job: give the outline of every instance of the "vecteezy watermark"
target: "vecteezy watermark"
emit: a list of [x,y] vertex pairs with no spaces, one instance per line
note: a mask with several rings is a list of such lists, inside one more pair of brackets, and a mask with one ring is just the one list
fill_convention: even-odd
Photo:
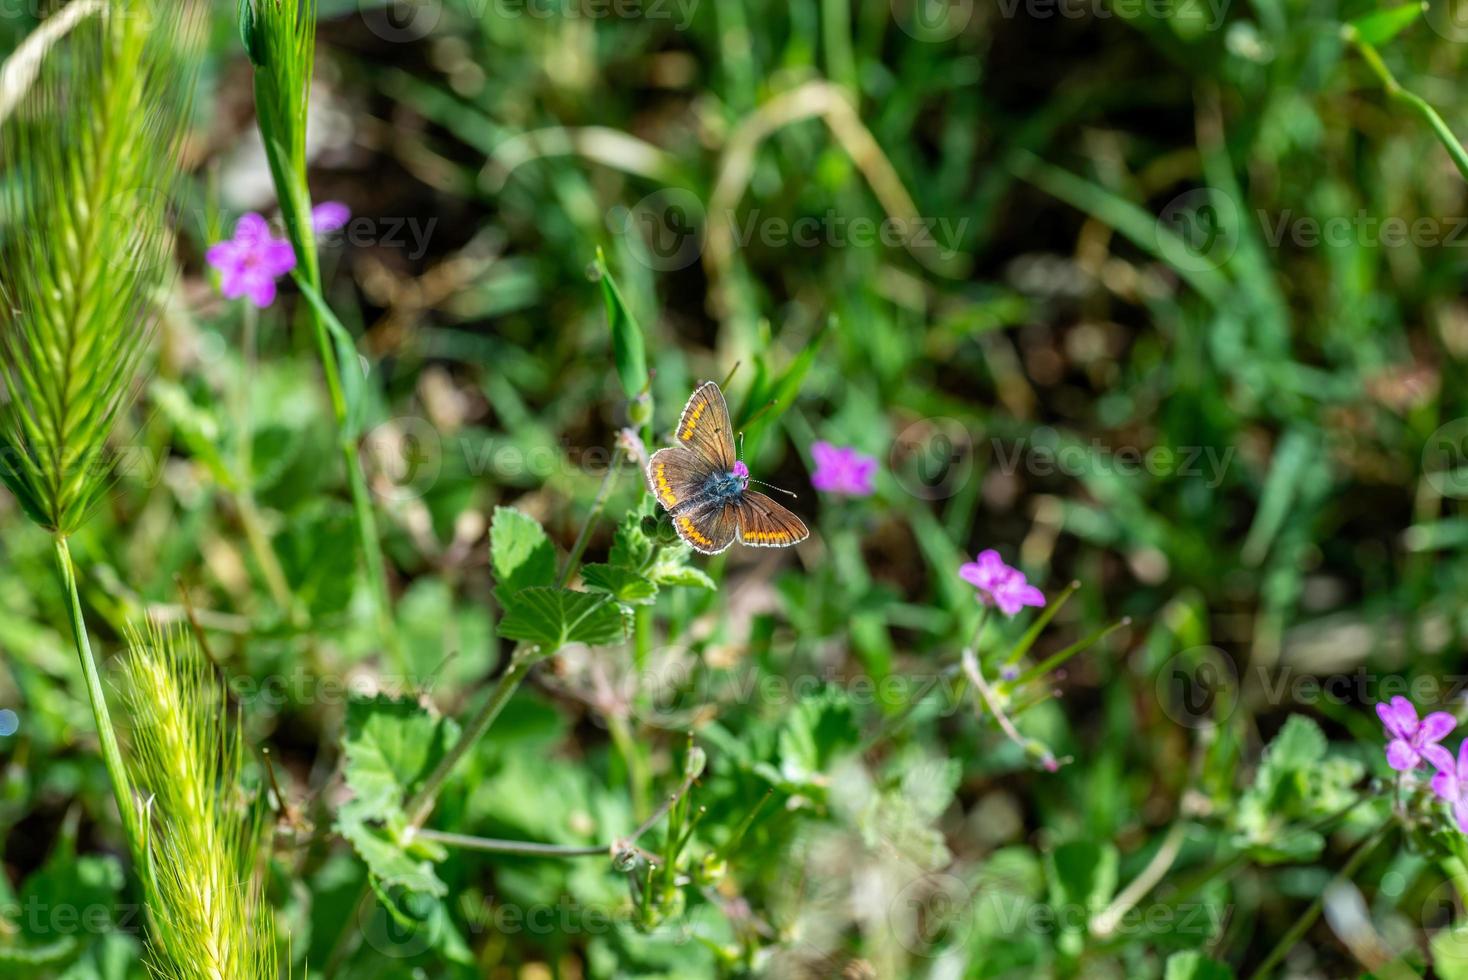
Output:
[[512,439],[441,433],[426,419],[406,415],[380,424],[363,436],[360,451],[373,493],[388,502],[402,502],[420,498],[437,486],[447,470],[453,469],[475,479],[492,475],[498,481],[521,482],[528,479],[541,482],[559,475],[581,474],[600,478],[611,464],[612,452],[607,446],[578,447],[565,442],[527,445]]
[[889,468],[894,477],[907,492],[920,499],[937,500],[950,498],[958,493],[972,477],[974,468],[974,446],[968,428],[960,421],[945,416],[918,420],[906,426],[894,441],[889,456]]
[[1128,21],[1192,21],[1208,31],[1215,31],[1223,26],[1231,0],[997,0],[997,8],[1002,18],[1011,19],[1021,16],[1037,20],[1063,19],[1076,20],[1086,18],[1101,20],[1116,18]]
[[[476,21],[487,19],[586,20],[665,21],[681,32],[691,27],[702,0],[464,0],[455,7],[461,15]],[[443,0],[359,0],[359,9],[364,23],[377,37],[396,43],[409,43],[421,40],[436,30],[443,16]]]
[[[1081,903],[1055,903],[1035,900],[1024,893],[1026,885],[996,878],[970,886],[954,875],[940,873],[916,877],[900,890],[888,907],[887,924],[895,938],[910,954],[930,958],[945,949],[962,946],[982,918],[987,928],[1006,936],[1032,935],[1051,936],[1063,933],[1086,933],[1098,919],[1101,908]],[[1123,937],[1192,936],[1202,940],[1218,934],[1232,906],[1207,902],[1158,903],[1127,907],[1108,918],[1106,935]]]
[[358,0],[360,13],[365,26],[377,37],[393,43],[410,43],[419,41],[431,34],[442,18],[443,10],[441,0]]
[[1180,651],[1165,661],[1155,677],[1155,693],[1164,714],[1180,726],[1197,729],[1208,728],[1228,720],[1240,704],[1242,687],[1247,686],[1249,703],[1273,708],[1318,706],[1353,707],[1387,702],[1397,696],[1407,697],[1416,704],[1454,709],[1468,701],[1468,675],[1421,675],[1409,677],[1394,673],[1379,673],[1363,669],[1319,675],[1290,668],[1268,669],[1256,664],[1241,674],[1230,655],[1217,647],[1203,646]]
[[1448,422],[1433,432],[1424,445],[1422,456],[1422,469],[1427,482],[1440,496],[1458,499],[1468,498],[1468,416]]
[[358,248],[404,249],[407,259],[414,261],[421,259],[427,252],[430,239],[438,222],[438,217],[421,218],[409,216],[364,216],[351,218],[343,228],[318,235],[318,243],[323,247],[333,247],[344,243]]
[[1021,470],[1033,476],[1046,477],[1058,474],[1075,478],[1101,474],[1129,477],[1144,474],[1161,478],[1201,479],[1210,490],[1220,486],[1235,454],[1237,447],[1191,446],[1111,446],[1094,437],[1086,444],[1055,445],[1053,430],[1048,440],[1041,429],[1033,441],[1021,437],[1010,446],[1000,439],[991,440],[998,471],[1010,476]]
[[1424,17],[1431,29],[1444,38],[1452,42],[1461,44],[1468,41],[1468,0],[1428,0]]
[[470,15],[476,19],[491,16],[506,18],[526,17],[536,19],[584,20],[667,21],[678,31],[688,30],[700,7],[701,0],[467,0],[466,5]]
[[[1468,216],[1376,216],[1361,208],[1354,213],[1318,217],[1286,209],[1276,212],[1256,208],[1254,215],[1260,238],[1271,248],[1411,248],[1422,249],[1468,247]],[[1188,272],[1219,268],[1230,259],[1240,244],[1246,218],[1238,203],[1228,195],[1212,189],[1195,189],[1172,198],[1157,216],[1155,246],[1169,263]]]
[[935,250],[941,259],[950,260],[958,254],[959,246],[970,223],[969,218],[887,217],[881,219],[846,216],[830,208],[822,215],[808,215],[793,219],[780,216],[768,216],[755,209],[741,219],[732,213],[727,216],[733,230],[734,241],[742,248],[754,243],[769,247],[828,248],[869,248],[881,246],[911,250]]
[[954,39],[965,31],[973,19],[976,0],[890,0],[894,20],[905,33],[918,40],[928,42],[942,42]]
[[708,216],[700,199],[690,191],[668,187],[645,196],[630,208],[616,207],[606,216],[609,230],[642,243],[635,255],[654,271],[674,271],[692,266],[704,252],[705,231],[710,221],[721,222],[731,244],[742,249],[755,245],[777,249],[901,248],[911,252],[931,252],[942,263],[957,257],[971,220],[966,217],[873,217],[844,215],[832,208],[822,213],[794,217],[767,214],[755,208],[741,215],[734,209]]

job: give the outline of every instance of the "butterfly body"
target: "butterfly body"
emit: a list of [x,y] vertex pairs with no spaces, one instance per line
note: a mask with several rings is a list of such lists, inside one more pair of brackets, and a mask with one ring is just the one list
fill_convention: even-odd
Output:
[[805,539],[810,534],[801,519],[766,495],[749,489],[750,473],[744,463],[737,459],[728,409],[717,383],[707,382],[695,390],[685,408],[674,436],[679,444],[653,453],[647,468],[648,485],[655,498],[673,518],[674,527],[682,539],[698,551],[712,555],[728,548],[736,538],[749,546],[786,547]]

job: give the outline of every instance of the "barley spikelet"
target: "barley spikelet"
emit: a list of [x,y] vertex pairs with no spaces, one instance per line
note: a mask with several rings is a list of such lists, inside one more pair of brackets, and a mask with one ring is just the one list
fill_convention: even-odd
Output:
[[167,214],[177,178],[186,110],[194,76],[197,7],[174,0],[111,0],[101,12],[79,19],[46,50],[16,111],[5,121],[0,148],[8,178],[5,195],[6,231],[0,275],[0,376],[6,399],[0,431],[0,476],[36,522],[65,536],[73,532],[109,481],[105,442],[134,388],[134,377],[155,321],[159,292],[171,267]]
[[245,747],[224,703],[223,690],[196,645],[182,632],[155,628],[129,634],[124,687],[132,731],[127,754],[130,773],[144,805],[148,873],[143,875],[154,941],[152,967],[157,975],[173,980],[274,980],[278,975],[274,929],[256,869],[262,826],[240,789]]

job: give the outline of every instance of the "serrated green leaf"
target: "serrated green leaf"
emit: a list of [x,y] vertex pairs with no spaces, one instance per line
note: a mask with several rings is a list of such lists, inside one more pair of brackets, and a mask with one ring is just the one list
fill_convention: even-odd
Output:
[[537,521],[514,508],[496,507],[491,526],[491,560],[497,583],[496,594],[502,604],[509,608],[515,595],[525,589],[554,585],[556,578],[556,557],[554,547]]
[[639,571],[644,570],[657,552],[655,543],[643,532],[641,525],[641,515],[634,510],[627,514],[616,530],[608,561],[613,566]]
[[615,565],[591,563],[583,566],[581,573],[584,584],[589,591],[609,594],[618,602],[636,605],[648,605],[654,601],[658,593],[658,585],[636,571]]
[[1349,24],[1361,39],[1374,46],[1386,44],[1419,19],[1426,10],[1425,3],[1409,2],[1371,12],[1351,20]]
[[499,628],[500,634],[506,638],[537,645],[542,655],[548,656],[568,643],[603,645],[620,641],[625,636],[625,625],[619,607],[607,597],[558,587],[536,587],[522,590],[515,595]]
[[457,736],[458,726],[452,719],[435,717],[415,700],[378,696],[351,700],[348,709],[343,744],[345,782],[354,795],[349,805],[368,820],[388,820],[400,812],[402,804],[439,761]]
[[335,829],[351,843],[376,880],[437,896],[446,894],[446,888],[434,871],[434,860],[442,857],[442,853],[423,848],[420,843],[404,844],[404,803],[442,758],[457,737],[458,725],[450,719],[438,718],[414,700],[378,696],[353,700],[349,705],[343,743],[343,773],[353,798],[339,808]]

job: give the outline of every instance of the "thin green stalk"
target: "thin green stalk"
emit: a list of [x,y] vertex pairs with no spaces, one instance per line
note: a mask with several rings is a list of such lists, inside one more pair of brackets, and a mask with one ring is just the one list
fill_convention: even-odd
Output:
[[617,478],[623,449],[619,445],[614,449],[607,471],[604,475],[590,512],[577,537],[562,569],[559,579],[559,583],[563,588],[568,584],[588,543],[590,534],[604,507]]
[[61,577],[74,641],[81,664],[104,762],[120,813],[125,834],[139,872],[143,874],[146,867],[145,839],[134,802],[130,783],[110,716],[103,687],[84,621],[74,566],[67,537],[57,534],[53,539],[57,566]]
[[1342,28],[1342,36],[1347,43],[1356,49],[1366,64],[1380,81],[1387,96],[1405,107],[1425,122],[1443,146],[1464,179],[1468,181],[1468,153],[1438,112],[1421,97],[1403,88],[1385,64],[1374,45],[1362,38],[1354,26],[1347,25]]
[[610,853],[607,845],[577,846],[547,844],[543,843],[476,837],[468,835],[424,829],[418,832],[418,838],[447,846],[489,853],[511,854],[525,856],[560,857],[606,856]]
[[[1251,975],[1251,980],[1261,980],[1269,974],[1317,920],[1323,908],[1325,891],[1323,890],[1281,939],[1262,963]],[[1350,881],[1376,847],[1397,824],[1389,818],[1358,846],[1334,880],[1342,882]]]
[[822,0],[823,26],[822,33],[825,51],[828,77],[855,93],[858,88],[858,74],[852,48],[851,6],[847,0]]
[[627,768],[634,815],[641,816],[649,810],[649,792],[651,777],[646,760],[633,736],[626,718],[613,714],[607,717],[608,728],[613,741]]
[[254,432],[250,401],[256,373],[258,337],[258,310],[250,303],[244,303],[241,337],[241,368],[235,396],[235,421],[237,428],[236,464],[239,486],[234,495],[246,541],[257,562],[268,589],[277,606],[294,621],[299,621],[297,608],[288,581],[270,540],[253,494],[254,482],[253,445]]
[[410,833],[421,828],[431,814],[443,786],[461,759],[486,734],[523,681],[538,658],[531,655],[532,647],[522,645],[515,648],[508,667],[498,680],[490,696],[464,728],[458,740],[442,759],[407,806],[408,829]]

